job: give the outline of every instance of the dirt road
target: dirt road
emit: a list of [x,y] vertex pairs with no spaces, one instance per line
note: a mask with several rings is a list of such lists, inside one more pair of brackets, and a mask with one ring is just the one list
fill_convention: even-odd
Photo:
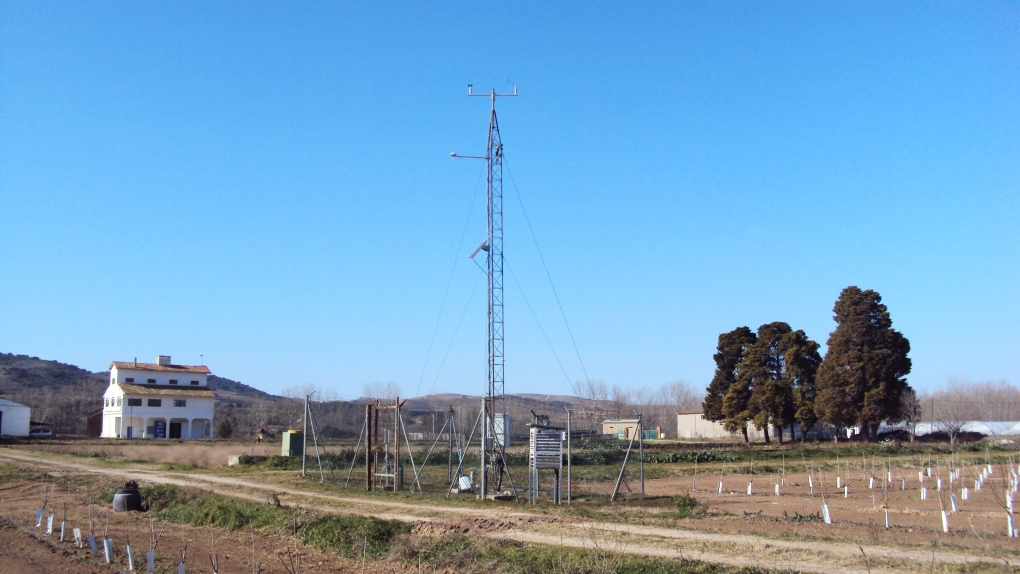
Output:
[[824,573],[835,571],[860,573],[929,571],[934,564],[990,563],[1020,565],[1016,558],[941,547],[935,549],[874,544],[858,545],[820,539],[810,540],[783,539],[586,520],[573,517],[543,515],[517,506],[495,505],[491,509],[328,494],[308,489],[256,482],[233,475],[173,472],[137,466],[105,467],[98,463],[0,448],[0,460],[55,471],[69,471],[98,474],[139,481],[201,487],[223,495],[264,500],[269,493],[281,494],[285,504],[335,512],[359,514],[400,520],[419,524],[427,531],[460,531],[498,539],[510,539],[543,544],[599,549],[638,555],[693,559],[741,567],[752,566]]

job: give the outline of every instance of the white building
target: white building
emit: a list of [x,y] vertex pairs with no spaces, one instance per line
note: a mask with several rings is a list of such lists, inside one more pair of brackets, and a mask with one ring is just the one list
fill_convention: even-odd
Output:
[[30,407],[9,401],[0,399],[0,435],[24,437],[29,436],[30,428]]
[[[685,439],[732,439],[743,438],[741,433],[731,433],[725,429],[722,422],[712,421],[705,419],[703,413],[700,410],[677,414],[677,428],[678,438]],[[753,425],[747,425],[749,440],[757,440],[763,436]]]
[[159,355],[155,364],[115,361],[110,365],[111,383],[104,395],[102,438],[212,438],[215,395],[207,386],[208,367],[202,366],[173,365],[169,356]]
[[[677,426],[678,438],[683,439],[742,439],[742,432],[731,433],[725,429],[723,422],[706,420],[702,412],[699,410],[677,414]],[[830,425],[819,424],[808,431],[807,435],[809,439],[815,440],[832,438],[837,430]],[[763,432],[750,423],[746,425],[749,440],[759,440],[763,438]],[[801,426],[795,422],[792,429],[797,439],[801,439]],[[790,427],[785,427],[783,431],[789,431]],[[783,438],[790,437],[788,433]]]

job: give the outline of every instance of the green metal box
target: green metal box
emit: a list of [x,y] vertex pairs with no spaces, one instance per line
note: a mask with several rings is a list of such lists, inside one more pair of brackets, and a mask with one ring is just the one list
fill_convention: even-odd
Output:
[[291,430],[282,432],[282,456],[301,456],[303,453],[303,434],[301,431]]

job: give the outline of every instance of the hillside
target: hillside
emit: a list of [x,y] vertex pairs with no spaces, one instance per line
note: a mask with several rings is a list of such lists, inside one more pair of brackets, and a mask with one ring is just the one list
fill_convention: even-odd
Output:
[[[102,406],[102,397],[109,384],[109,371],[92,372],[73,365],[31,356],[0,353],[0,397],[32,407],[32,419],[53,424],[55,432],[63,434],[83,434],[88,413]],[[215,420],[225,421],[241,435],[261,426],[288,427],[297,424],[301,416],[301,402],[268,393],[238,381],[215,375],[208,375],[209,388],[217,395]],[[430,429],[435,419],[443,421],[443,414],[452,408],[458,412],[459,424],[470,426],[478,409],[480,396],[445,393],[408,399],[405,407],[408,414],[408,428],[417,427],[422,431]],[[533,411],[552,415],[554,419],[562,418],[566,408],[577,409],[580,405],[579,399],[567,396],[529,394],[509,395],[503,407],[518,425],[531,419]],[[351,403],[336,401],[316,404],[316,419],[328,436],[345,436],[352,433],[356,436],[363,417],[361,404],[371,399],[360,399]]]
[[48,389],[66,389],[84,384],[89,388],[99,388],[100,397],[108,382],[108,373],[93,373],[77,366],[25,355],[17,355],[6,353],[0,353],[0,396],[8,400],[27,391],[40,391]]
[[[20,396],[27,392],[51,390],[61,393],[72,389],[75,393],[81,392],[80,385],[85,385],[90,392],[95,393],[96,402],[101,403],[102,394],[108,386],[109,378],[109,371],[91,372],[74,365],[22,355],[0,353],[0,397],[12,400],[11,396]],[[219,396],[230,398],[242,397],[246,398],[273,399],[275,396],[240,382],[211,374],[208,378],[209,387]]]
[[[101,407],[103,394],[109,385],[109,371],[92,372],[73,365],[26,355],[0,353],[0,398],[27,405],[32,407],[32,419],[52,423],[58,433],[83,434],[87,413]],[[281,398],[240,382],[211,374],[208,378],[210,387],[225,406],[242,407],[254,400],[274,402]]]
[[218,397],[268,399],[266,400],[278,399],[279,397],[237,381],[215,375],[209,375],[207,379],[209,386]]

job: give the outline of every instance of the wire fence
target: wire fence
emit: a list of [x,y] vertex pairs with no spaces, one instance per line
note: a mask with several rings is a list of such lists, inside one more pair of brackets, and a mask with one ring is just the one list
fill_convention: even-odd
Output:
[[[392,402],[380,401],[369,408],[347,409],[346,439],[319,446],[326,406],[311,404],[309,448],[308,456],[319,455],[310,468],[319,475],[318,460],[323,460],[322,478],[351,489],[403,490],[444,497],[477,494],[482,472],[481,451],[483,434],[497,437],[496,444],[504,444],[501,468],[488,470],[489,491],[510,499],[527,500],[531,489],[541,502],[554,501],[558,478],[560,503],[635,499],[643,496],[643,440],[640,416],[611,416],[600,406],[555,405],[509,396],[497,399],[493,406],[495,425],[485,425],[480,415],[482,401],[423,407],[405,404],[398,411]],[[536,484],[531,484],[536,475],[529,471],[529,432],[535,424],[561,432],[563,452],[562,470],[539,470]]]

